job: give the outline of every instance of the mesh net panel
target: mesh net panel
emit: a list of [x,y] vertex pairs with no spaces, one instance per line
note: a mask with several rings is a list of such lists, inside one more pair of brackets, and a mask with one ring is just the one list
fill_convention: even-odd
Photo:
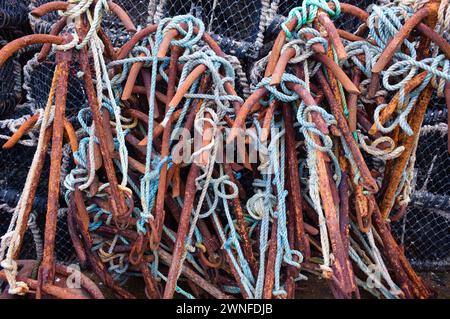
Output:
[[[0,69],[0,77],[1,81],[0,86],[0,119],[6,118],[14,109],[16,104],[21,96],[21,66],[16,57],[7,61]],[[7,42],[0,38],[0,48]]]
[[25,24],[27,21],[27,16],[28,12],[27,7],[28,0],[0,0],[0,28],[7,28],[14,27]]
[[[403,218],[391,225],[397,238],[403,245],[407,256],[416,267],[440,268],[450,265],[450,160],[446,150],[447,136],[445,103],[442,99],[435,99],[430,105],[419,142],[415,172],[415,190],[411,196],[412,200]],[[302,1],[226,0],[218,1],[206,0],[196,1],[174,0],[116,0],[128,13],[138,28],[156,22],[165,17],[189,13],[201,18],[212,35],[226,53],[235,55],[239,58],[244,70],[243,77],[248,76],[251,64],[269,51],[272,40],[279,31],[279,27],[292,8],[299,5]],[[35,148],[30,146],[18,145],[11,150],[0,150],[0,162],[5,164],[0,180],[0,205],[5,204],[13,208],[23,187]],[[27,106],[16,109],[11,118],[18,118],[44,107],[47,99],[54,67],[54,58],[50,57],[49,61],[38,65],[34,60],[30,60],[24,69],[24,78],[27,97]],[[74,64],[71,69],[66,114],[75,127],[79,122],[74,120],[80,108],[85,107],[86,101],[81,81],[77,76],[78,66]],[[56,251],[59,261],[66,261],[73,258],[73,251],[63,213],[58,224]],[[104,17],[103,26],[117,47],[130,36],[115,16],[111,14]],[[48,181],[48,163],[46,163],[35,203],[41,235],[43,230],[46,200],[46,189]],[[38,19],[34,18],[30,20],[32,28],[36,33],[48,33],[52,25],[60,16],[55,12]],[[354,32],[358,25],[357,19],[343,15],[336,23],[338,27],[349,32]],[[36,254],[32,233],[28,230],[23,252],[25,258],[34,258]],[[3,234],[8,225],[10,212],[0,206],[0,229]],[[30,0],[28,5],[31,9],[50,1],[44,0]],[[347,1],[364,9],[374,1]],[[3,81],[1,89],[11,93],[13,81]],[[66,169],[70,169],[71,160],[69,151],[64,156],[69,165]],[[3,68],[14,68],[10,61]],[[9,134],[5,131],[0,129],[0,134]],[[1,104],[6,99],[1,98]],[[0,117],[2,108],[0,103]]]

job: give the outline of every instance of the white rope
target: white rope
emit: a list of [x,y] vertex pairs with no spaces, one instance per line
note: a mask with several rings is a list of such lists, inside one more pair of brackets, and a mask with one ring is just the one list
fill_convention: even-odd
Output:
[[28,226],[33,236],[33,240],[35,244],[36,258],[38,260],[42,259],[43,253],[43,246],[42,237],[41,237],[39,228],[36,222],[36,213],[33,211],[30,215],[28,222]]
[[[204,173],[195,179],[197,189],[201,188],[202,190],[192,219],[190,228],[185,241],[188,243],[180,261],[181,265],[184,261],[189,250],[191,252],[196,249],[191,244],[191,239],[194,233],[198,219],[200,218],[200,213],[205,197],[206,197],[208,188],[212,178],[213,169],[220,144],[216,138],[217,134],[217,125],[219,120],[216,112],[207,106],[208,103],[204,103],[201,108],[196,117],[194,125],[198,131],[203,132],[203,122],[207,122],[211,124],[212,136],[211,142],[207,145],[201,148],[192,154],[191,158],[194,166],[194,159],[205,152],[210,152],[209,160],[205,167],[201,167]],[[205,113],[209,113],[212,119],[205,118]],[[204,180],[202,186],[200,186],[200,181]],[[181,266],[178,275],[178,277],[181,273]]]
[[258,28],[258,32],[257,36],[255,40],[255,45],[258,50],[263,47],[264,43],[264,33],[266,29],[270,24],[273,20],[275,15],[278,10],[279,2],[281,1],[277,0],[272,1],[270,0],[261,0],[261,11]]
[[416,11],[424,7],[429,1],[430,0],[414,0],[413,3],[413,7],[415,11]]
[[[166,1],[167,0],[160,0],[160,1],[156,8],[156,11],[153,18],[153,23],[159,23],[163,16],[164,16],[164,12]],[[155,0],[157,1],[159,0]]]

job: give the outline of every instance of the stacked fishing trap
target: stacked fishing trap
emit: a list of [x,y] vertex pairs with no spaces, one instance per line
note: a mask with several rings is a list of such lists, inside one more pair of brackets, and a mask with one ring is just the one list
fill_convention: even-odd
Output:
[[335,298],[430,298],[436,295],[415,271],[419,269],[446,269],[450,264],[450,169],[447,108],[450,103],[450,2],[442,0],[358,1],[349,3],[320,0],[287,1],[73,0],[69,1],[18,0],[15,7],[0,2],[0,71],[3,81],[0,90],[0,261],[1,298],[176,298],[298,298],[298,287],[308,287],[310,276],[325,280]]

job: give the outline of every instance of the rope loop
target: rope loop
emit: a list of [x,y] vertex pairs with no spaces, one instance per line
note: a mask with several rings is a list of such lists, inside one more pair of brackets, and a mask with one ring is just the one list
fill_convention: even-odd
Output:
[[[165,34],[172,29],[176,29],[183,38],[177,39],[172,39],[171,42],[172,45],[190,49],[194,45],[198,43],[201,39],[205,31],[205,27],[203,21],[191,15],[182,15],[171,18],[162,19],[158,27],[157,34]],[[187,24],[187,30],[183,29],[183,24]],[[194,26],[198,29],[194,36]]]

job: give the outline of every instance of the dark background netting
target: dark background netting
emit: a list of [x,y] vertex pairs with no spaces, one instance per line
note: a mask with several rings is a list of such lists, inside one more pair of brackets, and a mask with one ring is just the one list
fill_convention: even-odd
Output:
[[[447,116],[444,100],[435,98],[428,109],[418,147],[412,200],[404,217],[391,224],[394,233],[403,246],[406,254],[416,268],[440,269],[450,266],[450,160],[447,150],[447,127],[445,123]],[[232,54],[238,57],[247,77],[254,61],[267,54],[271,47],[271,43],[280,29],[280,25],[293,7],[299,5],[302,1],[230,0],[200,0],[195,1],[173,0],[116,0],[128,13],[138,28],[142,27],[149,23],[154,23],[165,17],[189,13],[203,19],[206,27],[226,53]],[[18,144],[13,150],[0,150],[1,173],[0,178],[0,205],[6,203],[13,208],[23,187],[35,148]],[[54,64],[50,58],[50,62],[35,66],[29,61],[26,67],[30,76],[25,75],[25,90],[28,97],[26,102],[32,104],[34,109],[41,108],[45,105],[50,86]],[[23,19],[27,17],[26,10],[49,1],[45,0],[14,0],[20,10],[11,12],[11,1],[0,0],[0,25],[8,25],[7,40],[19,36],[26,27],[13,28],[24,23]],[[75,64],[71,71],[67,114],[77,128],[75,117],[79,109],[85,106],[84,92],[77,76],[77,69]],[[66,261],[74,257],[64,218],[60,218],[57,235],[56,252],[59,260]],[[123,43],[129,36],[115,16],[110,14],[104,18],[103,26],[116,45]],[[48,162],[43,172],[35,206],[42,237],[45,212],[48,169]],[[52,24],[58,19],[58,14],[54,13],[39,19],[30,18],[31,29],[38,33],[48,33]],[[338,27],[350,32],[355,32],[359,22],[354,18],[344,15],[336,23]],[[34,258],[36,253],[31,233],[28,230],[23,253],[25,258]],[[9,222],[10,212],[0,209],[0,230],[3,234]],[[29,108],[17,108],[11,117],[17,118],[29,112]],[[374,1],[347,1],[361,8],[365,8]],[[31,56],[25,55],[21,62],[23,66]],[[2,20],[2,12],[6,12],[10,18]],[[70,162],[70,151],[64,160]],[[0,29],[0,33],[6,29]]]
[[[46,106],[49,91],[52,81],[54,69],[56,64],[54,55],[52,55],[43,63],[37,63],[33,60],[30,60],[24,70],[24,85],[26,89],[28,101],[31,101],[36,109],[43,108]],[[69,74],[69,79],[67,101],[65,117],[71,121],[73,125],[77,125],[76,117],[81,108],[87,107],[82,79],[78,77],[79,67],[75,57],[71,64]]]
[[[288,14],[291,9],[299,5],[301,1],[280,0],[276,1],[260,0],[250,0],[246,1],[238,0],[158,0],[139,1],[127,0],[116,0],[129,14],[137,28],[144,26],[148,23],[155,23],[165,17],[186,14],[191,14],[202,19],[205,24],[206,29],[220,45],[225,52],[238,56],[239,58],[254,59],[258,57],[261,48],[268,39],[278,32],[280,24]],[[122,43],[130,36],[123,28],[120,22],[113,14],[105,15],[103,23],[104,28],[114,41],[115,45]],[[59,15],[55,12],[38,19],[30,18],[34,32],[48,33],[53,23],[58,20]],[[355,18],[344,15],[338,25],[348,31],[352,32],[356,29],[358,22]],[[50,1],[48,0],[31,0],[31,9]],[[350,2],[360,7],[364,7],[373,2],[357,0]]]

